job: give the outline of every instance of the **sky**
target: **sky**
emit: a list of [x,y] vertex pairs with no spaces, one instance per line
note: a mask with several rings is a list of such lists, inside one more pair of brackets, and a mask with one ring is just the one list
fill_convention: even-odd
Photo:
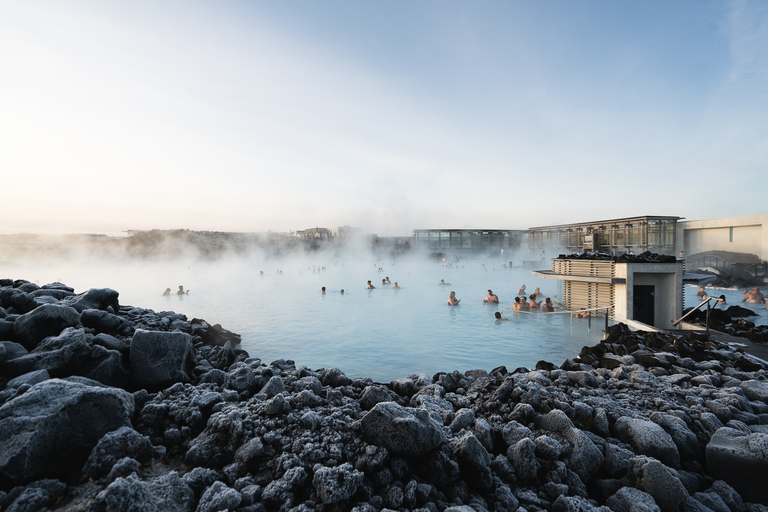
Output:
[[381,236],[403,236],[424,228],[514,229],[644,215],[672,215],[694,220],[768,213],[768,3],[761,0],[709,1],[486,1],[418,0],[166,1],[0,0],[0,233],[99,233],[118,235],[130,229],[178,229],[256,232],[350,225]]

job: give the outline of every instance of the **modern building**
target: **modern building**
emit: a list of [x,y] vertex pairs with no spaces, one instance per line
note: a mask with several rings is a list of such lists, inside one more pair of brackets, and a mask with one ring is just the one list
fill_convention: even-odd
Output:
[[668,262],[650,261],[624,261],[613,259],[552,258],[552,270],[542,270],[530,272],[533,276],[562,280],[562,302],[568,311],[592,310],[597,315],[608,315],[619,321],[629,323],[637,322],[661,329],[671,329],[673,322],[681,317],[684,299],[683,276],[683,262],[674,258]]
[[495,250],[517,249],[522,245],[527,234],[525,230],[468,229],[467,229],[415,229],[413,233],[413,248],[420,250],[427,250],[431,252],[455,253],[459,254],[483,252]]
[[679,252],[677,241],[677,224],[681,217],[667,216],[641,216],[625,218],[604,220],[571,224],[534,227],[528,229],[528,245],[532,252],[543,251],[550,253],[556,252],[567,254],[590,252],[608,253],[618,255],[633,252],[637,254],[648,251],[656,253],[673,255]]
[[677,222],[677,252],[682,251],[687,255],[711,251],[726,251],[735,253],[754,254],[761,261],[768,260],[768,214],[748,216]]

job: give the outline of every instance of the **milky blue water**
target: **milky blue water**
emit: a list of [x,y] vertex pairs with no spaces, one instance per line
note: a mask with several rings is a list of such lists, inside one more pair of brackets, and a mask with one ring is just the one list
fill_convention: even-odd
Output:
[[[758,315],[755,317],[746,317],[744,318],[758,325],[768,325],[768,312],[765,308],[766,304],[751,304],[747,302],[742,302],[744,297],[743,288],[738,289],[734,288],[722,288],[706,286],[705,290],[709,296],[719,297],[721,295],[725,295],[726,299],[726,305],[717,305],[716,308],[725,310],[732,305],[737,305],[751,310]],[[696,294],[699,289],[699,286],[687,285],[685,292],[685,307],[692,307],[696,306],[701,302]],[[766,292],[766,286],[759,289],[764,293]]]
[[[559,282],[531,277],[529,269],[503,268],[500,260],[464,260],[450,266],[420,258],[397,261],[377,261],[368,255],[344,260],[322,257],[275,261],[256,258],[228,260],[224,263],[139,263],[135,262],[38,264],[31,268],[3,269],[6,276],[42,283],[61,281],[81,292],[90,288],[107,287],[120,291],[120,303],[160,311],[174,311],[213,322],[242,335],[242,348],[267,363],[282,357],[313,369],[337,367],[351,377],[370,377],[377,381],[388,381],[413,373],[480,369],[490,370],[503,364],[511,370],[521,366],[533,367],[540,359],[557,364],[576,356],[584,345],[594,345],[602,339],[603,321],[594,321],[590,330],[585,319],[571,319],[570,315],[512,314],[514,295],[523,283],[531,294],[536,286],[557,301]],[[161,296],[165,287],[176,291],[180,284],[191,291],[187,296]],[[482,303],[489,287],[500,297],[500,305]],[[454,290],[461,303],[455,308],[447,304],[449,292]],[[401,284],[398,291],[380,283],[386,277]],[[494,312],[501,311],[510,321],[495,322]],[[366,281],[371,280],[377,289],[366,290]],[[441,278],[452,285],[440,286]]]

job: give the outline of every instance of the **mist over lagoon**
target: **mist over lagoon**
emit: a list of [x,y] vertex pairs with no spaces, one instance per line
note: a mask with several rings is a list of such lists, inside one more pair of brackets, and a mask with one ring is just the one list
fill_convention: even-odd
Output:
[[[242,335],[242,348],[266,362],[287,358],[312,369],[338,367],[353,377],[369,377],[383,382],[410,374],[482,368],[533,366],[542,359],[558,363],[577,354],[583,345],[594,345],[602,336],[599,320],[589,330],[586,320],[571,322],[570,315],[513,315],[511,310],[515,292],[524,283],[531,293],[535,287],[557,300],[556,282],[533,278],[522,268],[505,268],[516,256],[509,253],[438,261],[432,256],[417,251],[406,255],[377,254],[363,246],[348,246],[342,250],[321,250],[308,253],[289,251],[274,257],[261,251],[237,255],[223,255],[213,260],[166,253],[160,258],[92,257],[87,250],[75,255],[70,248],[67,259],[40,258],[35,261],[4,261],[3,273],[14,278],[24,278],[41,285],[58,281],[73,287],[79,293],[92,288],[110,288],[118,290],[120,303],[157,311],[175,311],[191,318],[200,318]],[[500,298],[499,305],[483,304],[487,289],[492,289]],[[447,296],[453,290],[462,301],[460,307],[447,306]],[[494,312],[499,311],[512,321],[495,323]],[[175,295],[180,284],[189,294]],[[376,289],[366,290],[366,281],[371,280]],[[171,288],[171,296],[162,296],[164,289]],[[388,277],[392,284],[382,285],[381,281]],[[396,280],[402,289],[391,289]],[[440,286],[441,279],[452,285]]]

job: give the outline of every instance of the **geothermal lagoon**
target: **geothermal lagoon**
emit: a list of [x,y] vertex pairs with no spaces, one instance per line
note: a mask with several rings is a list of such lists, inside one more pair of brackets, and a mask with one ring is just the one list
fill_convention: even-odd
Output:
[[[423,254],[387,261],[364,252],[344,259],[324,253],[288,258],[239,257],[211,262],[192,260],[153,262],[133,260],[79,260],[29,265],[15,264],[3,272],[7,277],[28,279],[40,285],[57,281],[73,286],[78,294],[92,288],[106,287],[118,290],[120,303],[154,310],[179,312],[191,318],[200,318],[242,335],[242,349],[266,362],[287,358],[312,369],[338,367],[352,378],[367,377],[384,383],[411,374],[459,370],[532,367],[541,359],[557,364],[577,355],[583,346],[593,346],[603,338],[604,318],[594,318],[590,329],[587,319],[577,319],[568,314],[514,314],[511,310],[516,291],[525,283],[529,296],[537,286],[557,303],[560,282],[532,277],[529,269],[503,267],[510,263],[499,258],[469,258],[451,262],[437,262]],[[729,304],[740,304],[741,290],[711,289],[713,295],[727,294]],[[501,299],[499,304],[482,303],[489,288]],[[457,308],[446,305],[450,290],[462,301]],[[686,306],[693,305],[696,287],[686,287]],[[767,323],[766,311],[751,305],[761,316],[752,320],[759,324]],[[509,322],[496,322],[493,314],[499,310]],[[174,295],[180,284],[191,293],[187,295]],[[365,289],[368,279],[377,287],[372,290]],[[162,296],[164,289],[171,288],[172,296]],[[387,276],[392,284],[380,284]],[[396,280],[400,290],[391,289]]]

